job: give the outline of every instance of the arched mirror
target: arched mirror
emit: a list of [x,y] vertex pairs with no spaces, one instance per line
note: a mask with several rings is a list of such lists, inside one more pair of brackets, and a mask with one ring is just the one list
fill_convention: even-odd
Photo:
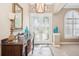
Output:
[[23,9],[19,4],[15,3],[13,3],[12,6],[12,12],[15,13],[15,17],[14,24],[15,30],[18,29],[22,29],[23,27]]

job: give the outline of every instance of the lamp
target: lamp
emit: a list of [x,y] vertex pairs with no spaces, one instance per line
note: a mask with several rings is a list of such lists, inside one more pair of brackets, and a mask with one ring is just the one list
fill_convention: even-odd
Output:
[[44,12],[45,11],[45,7],[44,3],[37,3],[36,6],[36,11],[39,12]]
[[8,40],[9,42],[14,40],[15,38],[15,36],[13,34],[14,26],[14,22],[15,14],[14,13],[10,13],[9,16],[9,18],[11,22],[10,33]]

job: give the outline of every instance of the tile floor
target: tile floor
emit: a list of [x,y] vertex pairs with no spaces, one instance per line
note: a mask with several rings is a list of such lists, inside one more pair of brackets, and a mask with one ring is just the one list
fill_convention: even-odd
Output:
[[50,45],[36,45],[35,44],[34,49],[32,56],[53,56],[53,55],[52,51],[50,47],[52,46]]
[[70,45],[72,44],[68,45],[69,44],[65,45],[61,45],[61,47],[56,48],[58,47],[54,47],[51,45],[35,45],[35,46],[32,56],[79,56],[79,45]]
[[53,47],[52,49],[54,54],[54,56],[79,56],[79,45],[77,44],[67,44],[65,45],[61,45],[61,47],[57,48]]

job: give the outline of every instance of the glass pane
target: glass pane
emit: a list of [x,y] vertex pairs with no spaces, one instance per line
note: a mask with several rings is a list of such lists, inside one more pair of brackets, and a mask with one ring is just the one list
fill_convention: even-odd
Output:
[[65,32],[64,36],[65,34],[65,38],[70,37],[72,37],[72,32]]
[[67,34],[72,34],[72,30],[71,29],[67,29],[63,31]]
[[34,18],[33,22],[33,26],[36,27],[40,26],[39,25],[39,18]]
[[68,24],[68,23],[72,24],[73,19],[68,19],[64,21],[66,22],[64,23]]
[[72,24],[65,24],[64,27],[64,29],[72,29]]
[[79,28],[78,30],[74,30],[74,36],[79,36]]
[[66,18],[72,18],[73,11],[69,11],[69,13],[68,11],[65,17]]
[[42,39],[44,40],[48,40],[48,34],[46,33],[42,33]]
[[75,28],[73,29],[79,29],[79,24],[74,24],[75,26],[74,25]]
[[43,23],[48,24],[49,24],[49,19],[46,15],[44,18],[43,16]]
[[35,37],[36,41],[40,41],[41,37],[40,38],[40,33],[35,33]]
[[76,24],[79,24],[79,19],[78,17],[75,21]]

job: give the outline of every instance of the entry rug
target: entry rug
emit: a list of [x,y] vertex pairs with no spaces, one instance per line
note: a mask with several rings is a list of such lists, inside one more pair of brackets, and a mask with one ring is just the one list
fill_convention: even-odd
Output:
[[32,56],[53,56],[53,54],[51,49],[49,45],[36,45],[35,44],[34,49]]

